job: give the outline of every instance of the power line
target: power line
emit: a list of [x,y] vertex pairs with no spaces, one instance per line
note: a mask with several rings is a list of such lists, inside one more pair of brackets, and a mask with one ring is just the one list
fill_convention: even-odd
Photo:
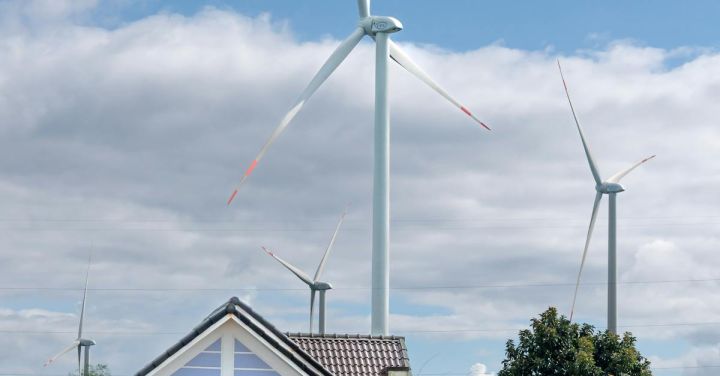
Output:
[[[88,228],[49,228],[27,227],[0,227],[0,231],[5,232],[122,232],[214,232],[241,233],[264,232],[327,232],[327,228],[250,228],[244,227],[238,228],[180,227],[175,228],[131,227],[126,228],[110,227]],[[492,230],[537,229],[553,229],[586,228],[587,224],[579,223],[577,224],[554,224],[508,225],[493,224],[466,226],[438,226],[434,225],[430,228],[436,231],[450,231],[481,230],[485,229]],[[668,227],[684,227],[713,226],[720,225],[720,222],[703,222],[701,223],[671,223],[621,224],[617,227],[628,229],[633,228]],[[427,229],[429,226],[394,226],[393,231],[410,231]],[[362,232],[369,231],[370,225],[361,227],[344,227],[343,232]],[[602,228],[607,225],[598,222],[597,227]]]
[[[469,285],[402,286],[390,287],[391,290],[445,290],[511,288],[552,287],[564,287],[575,286],[575,282],[489,282],[485,284]],[[297,291],[307,292],[307,288],[277,288],[263,287],[241,288],[191,288],[166,288],[162,287],[154,288],[126,288],[101,287],[97,288],[88,288],[88,291],[103,292],[208,292],[245,291],[249,292],[276,291],[292,292]],[[616,284],[623,285],[644,285],[663,284],[720,282],[720,278],[708,278],[704,279],[651,280],[639,281],[621,281]],[[83,291],[82,287],[60,287],[38,286],[0,286],[0,291],[56,291],[60,292],[71,291]],[[371,287],[359,287],[336,287],[332,290],[371,290]],[[607,281],[597,281],[595,282],[581,282],[580,286],[606,285]]]
[[[440,334],[463,333],[494,332],[514,332],[528,329],[529,327],[518,327],[514,328],[470,328],[439,330],[399,330],[394,332],[398,334]],[[87,334],[102,335],[139,336],[172,335],[179,335],[186,334],[189,330],[153,331],[147,331],[109,330],[105,331],[99,330],[87,330]],[[658,323],[617,325],[621,328],[637,328],[660,327],[706,326],[713,326],[720,325],[720,322],[680,322],[676,323]],[[72,334],[77,332],[73,330],[57,330],[53,331],[43,330],[21,330],[1,329],[0,333],[33,335],[38,334]]]

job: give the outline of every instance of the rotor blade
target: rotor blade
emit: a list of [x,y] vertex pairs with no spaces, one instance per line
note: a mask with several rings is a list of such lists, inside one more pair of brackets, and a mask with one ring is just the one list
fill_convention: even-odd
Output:
[[313,327],[314,307],[315,295],[316,291],[315,290],[311,288],[311,294],[310,311],[310,315],[309,332],[312,333]]
[[78,364],[78,375],[80,376],[84,376],[82,371],[81,360],[81,346],[79,345],[77,346]]
[[336,239],[336,237],[347,213],[347,209],[345,209],[340,218],[337,225],[324,254],[313,278],[316,283],[323,272],[326,261]]
[[370,0],[357,0],[359,15],[360,18],[364,18],[369,16],[370,14]]
[[75,340],[77,341],[73,341],[73,343],[54,356],[48,359],[44,365],[44,367],[47,367],[60,357],[70,351],[74,348],[78,346],[79,346],[79,341]]
[[599,205],[602,197],[602,193],[597,192],[594,203],[590,222],[588,230],[585,244],[582,256],[580,267],[577,278],[570,313],[570,321],[572,321],[576,299],[579,287],[580,281],[581,276],[586,258],[589,245],[596,219]]
[[310,277],[304,273],[304,272],[285,261],[263,246],[262,248],[265,252],[274,258],[293,273],[304,282],[310,286],[314,284]]
[[390,55],[392,59],[404,68],[429,86],[435,91],[462,111],[486,129],[491,130],[486,124],[481,121],[474,115],[463,105],[454,98],[441,87],[424,71],[395,43],[393,41],[389,40]]
[[244,174],[227,202],[227,206],[231,203],[243,183],[255,168],[257,164],[262,158],[271,144],[275,141],[301,109],[305,103],[342,62],[359,42],[365,34],[364,30],[358,27],[353,33],[340,44],[316,74],[309,84],[302,93],[294,105],[282,119],[280,123],[263,146],[258,154]]
[[607,180],[609,182],[613,183],[617,183],[625,176],[633,170],[642,164],[646,162],[655,157],[655,155],[646,158],[636,163],[632,166],[629,168],[619,172],[614,175]]
[[84,312],[86,303],[86,299],[88,286],[89,277],[89,273],[92,259],[91,258],[91,254],[88,259],[88,266],[86,272],[86,276],[82,302],[81,309],[79,326],[77,339],[82,339],[82,332],[84,316]]
[[592,156],[588,145],[585,139],[584,133],[578,120],[572,103],[559,60],[557,60],[557,63],[563,84],[567,99],[571,109],[573,117],[580,135],[583,146],[590,168],[592,174],[596,182],[596,184],[600,185],[602,181],[599,172]]

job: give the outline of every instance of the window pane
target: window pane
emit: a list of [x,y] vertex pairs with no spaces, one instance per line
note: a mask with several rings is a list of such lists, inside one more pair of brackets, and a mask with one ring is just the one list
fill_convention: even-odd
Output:
[[221,340],[219,339],[216,341],[207,348],[206,347],[205,351],[221,351]]
[[221,365],[220,356],[222,355],[219,353],[200,353],[194,358],[188,362],[185,366],[206,367],[220,367]]
[[267,371],[255,370],[235,370],[234,372],[234,376],[281,376],[276,372],[271,370]]
[[235,368],[245,368],[268,369],[272,368],[257,356],[253,354],[235,354]]
[[174,372],[172,376],[220,376],[220,369],[213,369],[191,368],[182,368],[175,372]]
[[234,352],[252,352],[240,342],[237,340],[235,340],[235,348]]

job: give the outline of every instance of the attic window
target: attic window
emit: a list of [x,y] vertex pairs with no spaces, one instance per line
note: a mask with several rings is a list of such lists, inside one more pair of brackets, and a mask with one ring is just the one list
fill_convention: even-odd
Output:
[[220,376],[221,364],[221,340],[219,339],[213,343],[188,362],[181,368],[172,374],[172,376]]
[[240,342],[237,340],[234,341],[234,376],[280,376],[271,367],[256,355]]

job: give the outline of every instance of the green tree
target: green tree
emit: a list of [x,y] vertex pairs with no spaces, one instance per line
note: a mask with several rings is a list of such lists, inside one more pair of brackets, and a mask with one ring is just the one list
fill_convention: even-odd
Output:
[[559,316],[555,308],[551,307],[536,318],[531,319],[531,328],[520,331],[517,347],[512,339],[506,342],[506,358],[503,362],[503,368],[497,376],[651,376],[649,361],[642,357],[635,347],[635,338],[629,333],[625,333],[622,338],[608,331],[596,333],[593,325],[572,323],[563,316]]
[[[83,375],[86,376],[111,376],[111,374],[110,370],[108,366],[104,364],[97,364],[95,365],[91,365],[89,366],[88,375]],[[69,373],[68,376],[78,376],[77,370],[76,372]]]

